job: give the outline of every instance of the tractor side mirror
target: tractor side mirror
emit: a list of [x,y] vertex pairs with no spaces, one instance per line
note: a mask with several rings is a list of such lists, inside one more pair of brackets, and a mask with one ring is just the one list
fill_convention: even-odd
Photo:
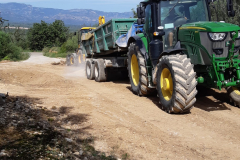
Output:
[[145,24],[145,7],[139,7],[137,8],[137,12],[138,20],[137,21],[138,25]]
[[145,24],[145,18],[138,18],[137,21],[138,25]]
[[77,35],[76,31],[75,33],[74,31],[74,36]]
[[145,7],[138,7],[137,10],[137,14],[138,18],[145,18]]
[[234,17],[235,15],[235,11],[233,9],[233,0],[227,0],[227,12],[229,17]]

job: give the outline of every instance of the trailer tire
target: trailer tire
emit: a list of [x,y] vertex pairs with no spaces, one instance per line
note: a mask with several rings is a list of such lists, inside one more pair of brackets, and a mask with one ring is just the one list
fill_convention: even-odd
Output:
[[107,77],[104,65],[104,60],[102,59],[97,59],[95,62],[94,75],[95,73],[95,81],[98,82],[105,82],[107,79]]
[[233,87],[229,87],[227,90],[228,93],[230,97],[230,102],[234,104],[234,106],[236,106],[240,107],[240,93],[239,88]]
[[196,99],[195,97],[197,93],[196,87],[197,83],[197,82],[195,78],[196,74],[193,69],[193,65],[191,63],[189,57],[188,59],[186,55],[181,55],[179,54],[175,55],[163,56],[160,60],[158,65],[157,80],[157,89],[161,105],[162,105],[162,109],[166,111],[168,113],[179,113],[190,112],[190,111],[194,106],[195,101],[196,103]]
[[153,88],[149,88],[148,85],[148,75],[146,67],[146,63],[144,57],[142,56],[138,46],[137,47],[136,43],[131,43],[129,47],[128,58],[128,72],[132,90],[134,94],[136,94],[140,96],[147,96],[153,93],[157,89]]
[[90,61],[86,61],[85,70],[85,74],[86,72],[87,79],[92,80],[95,78],[94,72],[95,64]]

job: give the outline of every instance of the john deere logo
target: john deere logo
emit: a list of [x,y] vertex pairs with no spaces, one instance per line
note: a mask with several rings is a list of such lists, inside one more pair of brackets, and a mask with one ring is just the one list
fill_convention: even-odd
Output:
[[226,46],[227,48],[230,44],[230,42],[228,41],[226,41]]

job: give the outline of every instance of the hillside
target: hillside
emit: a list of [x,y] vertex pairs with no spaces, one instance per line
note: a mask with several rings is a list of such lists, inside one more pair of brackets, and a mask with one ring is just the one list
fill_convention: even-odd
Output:
[[2,15],[5,19],[7,19],[12,23],[30,23],[39,22],[42,20],[46,22],[50,23],[56,20],[56,19],[61,20],[62,20],[68,25],[75,25],[90,24],[92,25],[98,23],[98,18],[101,14],[101,16],[105,16],[107,20],[109,20],[113,18],[128,18],[133,16],[131,12],[118,13],[116,12],[107,12],[99,11],[88,9],[77,9],[67,10],[48,8],[43,8],[33,7],[33,6],[20,3],[0,3],[0,11]]

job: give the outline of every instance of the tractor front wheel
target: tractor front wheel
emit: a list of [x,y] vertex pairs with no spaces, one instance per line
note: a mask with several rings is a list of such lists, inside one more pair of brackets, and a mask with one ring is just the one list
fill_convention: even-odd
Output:
[[137,47],[136,43],[131,43],[129,47],[128,58],[128,72],[132,90],[133,92],[134,93],[141,96],[146,96],[153,93],[157,89],[149,88],[148,85],[148,74],[145,60],[140,51],[138,45]]
[[175,55],[163,56],[160,60],[158,65],[157,80],[157,89],[160,100],[161,106],[162,104],[162,109],[169,113],[180,113],[189,112],[193,107],[196,100],[195,95],[196,97],[197,92],[196,88],[197,82],[195,78],[196,74],[193,69],[193,65],[191,63],[189,57],[188,59],[186,55],[180,55],[179,54]]
[[236,87],[229,87],[227,90],[228,93],[230,97],[230,102],[234,104],[234,106],[236,106],[240,107],[240,89]]
[[70,53],[72,54],[68,54],[66,58],[66,62],[67,66],[76,66],[77,64],[77,57],[76,53]]

